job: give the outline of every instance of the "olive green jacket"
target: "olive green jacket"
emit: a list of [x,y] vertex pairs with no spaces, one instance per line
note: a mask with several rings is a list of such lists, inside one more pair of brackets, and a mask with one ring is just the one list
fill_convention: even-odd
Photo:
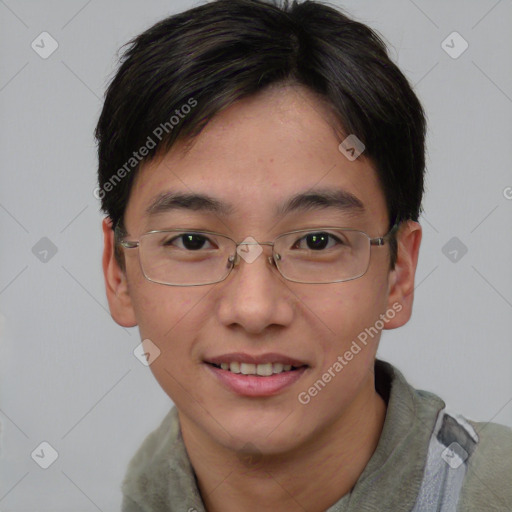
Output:
[[[387,402],[387,413],[378,446],[352,490],[329,508],[327,512],[512,512],[512,429],[497,424],[468,422],[464,418],[447,413],[444,402],[434,394],[412,388],[400,372],[390,364],[377,360],[375,365],[376,389]],[[130,462],[123,484],[123,512],[206,512],[184,444],[181,434],[177,411],[173,407],[157,429],[148,436]]]

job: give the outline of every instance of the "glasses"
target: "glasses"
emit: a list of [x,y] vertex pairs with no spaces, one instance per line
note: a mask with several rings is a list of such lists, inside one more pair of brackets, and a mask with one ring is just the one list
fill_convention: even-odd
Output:
[[115,239],[125,249],[139,249],[139,261],[143,275],[150,281],[168,286],[197,286],[217,283],[226,279],[241,258],[250,264],[263,252],[262,245],[272,246],[272,256],[268,256],[269,263],[274,266],[285,279],[293,282],[309,284],[322,284],[343,282],[353,280],[363,276],[369,267],[372,246],[382,247],[399,226],[396,222],[389,232],[382,237],[372,238],[363,231],[349,228],[327,227],[296,230],[279,235],[273,242],[258,242],[250,236],[239,244],[225,235],[210,231],[199,231],[180,228],[150,231],[143,234],[135,241],[125,240],[118,224],[115,229]]

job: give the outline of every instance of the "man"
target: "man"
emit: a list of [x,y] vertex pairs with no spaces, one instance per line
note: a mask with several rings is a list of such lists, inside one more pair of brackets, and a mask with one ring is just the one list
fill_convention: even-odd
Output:
[[375,359],[381,331],[405,325],[412,312],[415,273],[422,232],[418,222],[423,191],[425,120],[422,107],[403,74],[388,58],[384,44],[371,29],[316,1],[279,5],[257,0],[218,0],[163,20],[132,41],[107,92],[96,133],[99,144],[99,196],[105,214],[103,267],[112,318],[123,327],[138,326],[151,370],[175,406],[132,459],[123,486],[123,511],[210,511],[452,511],[511,510],[512,432],[498,425],[471,423],[447,413],[440,397],[413,389],[393,366]]

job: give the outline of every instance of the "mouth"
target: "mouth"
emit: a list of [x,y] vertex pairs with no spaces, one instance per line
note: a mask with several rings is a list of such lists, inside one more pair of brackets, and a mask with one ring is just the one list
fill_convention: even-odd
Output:
[[204,361],[207,367],[220,382],[229,390],[237,394],[247,396],[271,396],[276,394],[295,383],[310,366],[306,363],[277,354],[266,354],[262,356],[252,356],[245,354],[228,354],[212,358]]
[[212,363],[208,363],[217,368],[228,371],[232,373],[246,375],[255,375],[261,377],[266,377],[283,373],[284,372],[296,371],[299,369],[304,367],[306,365],[294,366],[289,364],[277,363],[269,363],[257,364],[232,361],[229,363],[222,363],[219,365]]

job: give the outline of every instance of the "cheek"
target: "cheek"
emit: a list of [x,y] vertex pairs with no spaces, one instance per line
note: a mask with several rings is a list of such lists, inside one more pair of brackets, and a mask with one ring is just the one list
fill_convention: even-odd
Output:
[[189,393],[194,387],[199,361],[194,355],[198,333],[206,317],[202,299],[202,295],[198,295],[198,290],[167,287],[148,282],[148,285],[140,286],[134,304],[140,332],[141,340],[149,340],[157,347],[158,355],[150,365],[150,369],[164,391],[175,401],[181,402],[180,398],[184,395],[190,399]]
[[[318,290],[314,293],[301,296],[302,314],[308,317],[307,322],[311,325],[316,325],[317,342],[321,349],[320,368],[324,371],[336,361],[338,356],[342,356],[352,348],[353,352],[358,352],[352,359],[358,359],[363,367],[374,356],[380,336],[380,330],[376,336],[374,327],[381,314],[385,312],[387,295],[385,277],[378,280],[373,276],[369,275],[354,281],[330,285],[331,289],[323,293]],[[352,343],[358,339],[363,341],[360,345],[361,351]],[[371,335],[367,334],[369,329]],[[355,367],[359,365],[350,364]]]
[[336,402],[342,410],[356,396],[372,377],[373,365],[381,330],[375,330],[375,325],[386,308],[386,292],[385,284],[374,279],[365,278],[336,285],[337,289],[325,294],[321,300],[310,297],[302,297],[305,302],[316,306],[310,308],[321,318],[316,322],[321,328],[323,323],[330,328],[321,332],[328,332],[328,336],[318,336],[317,341],[319,348],[318,366],[314,371],[309,381],[304,388],[302,397],[310,398],[316,421],[331,422],[333,412],[332,403]]
[[316,323],[320,322],[335,339],[346,339],[355,334],[369,325],[374,323],[379,314],[384,312],[387,302],[387,286],[385,281],[364,276],[363,278],[349,282],[327,285],[331,288],[324,293],[317,291],[313,294],[303,294],[300,298],[304,307],[303,312],[310,310],[309,316],[318,318]]
[[198,323],[197,316],[201,310],[202,296],[206,292],[195,288],[172,287],[150,282],[139,273],[135,278],[131,287],[130,295],[142,340],[148,338],[160,345],[164,346],[174,339],[178,338],[187,340],[193,335],[192,326],[197,329]]
[[194,304],[194,290],[178,287],[167,286],[148,281],[141,272],[138,259],[134,258],[127,262],[128,290],[142,339],[163,339],[164,335],[170,331],[192,308]]

